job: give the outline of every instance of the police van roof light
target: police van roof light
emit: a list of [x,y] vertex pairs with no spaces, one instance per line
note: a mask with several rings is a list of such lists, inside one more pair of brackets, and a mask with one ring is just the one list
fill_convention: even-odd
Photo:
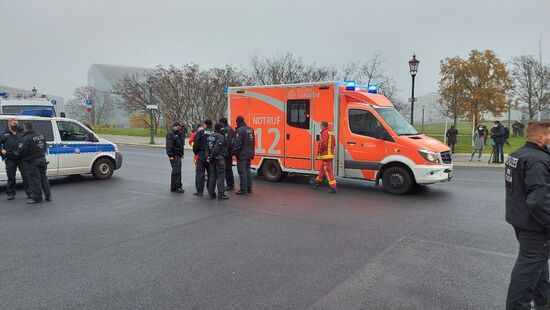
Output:
[[23,109],[22,111],[21,109],[20,115],[32,116],[49,117],[53,117],[54,115],[53,111],[49,109]]

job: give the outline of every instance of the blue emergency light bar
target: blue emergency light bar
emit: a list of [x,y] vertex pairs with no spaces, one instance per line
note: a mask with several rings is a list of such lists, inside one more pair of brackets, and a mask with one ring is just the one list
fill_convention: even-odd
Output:
[[23,109],[22,111],[21,109],[20,115],[30,116],[49,117],[53,117],[54,115],[53,111],[50,109]]
[[355,88],[356,84],[354,80],[350,80],[346,82],[346,90],[355,90]]
[[377,94],[378,92],[379,87],[375,84],[369,84],[367,89],[369,94],[370,93]]

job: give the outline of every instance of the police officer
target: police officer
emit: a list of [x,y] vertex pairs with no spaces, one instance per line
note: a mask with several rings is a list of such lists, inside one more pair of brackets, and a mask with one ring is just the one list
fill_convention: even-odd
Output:
[[250,167],[251,165],[251,161],[254,157],[255,153],[255,141],[253,129],[247,126],[242,116],[237,116],[236,121],[237,127],[234,142],[234,153],[237,159],[237,166],[240,182],[240,190],[235,194],[240,195],[247,195],[252,193],[252,180]]
[[218,194],[217,196],[218,200],[225,200],[229,198],[225,194],[225,158],[227,154],[227,145],[223,131],[225,126],[221,123],[217,123],[215,126],[215,132],[208,136],[207,138],[206,157],[209,164],[208,187],[209,194],[211,199],[216,199],[216,185],[218,190]]
[[196,156],[197,154],[197,160],[195,182],[196,190],[192,195],[199,196],[203,196],[204,189],[205,185],[205,174],[209,169],[206,154],[207,139],[213,132],[212,126],[212,122],[209,118],[204,121],[204,129],[199,131],[197,133],[193,147],[193,151]]
[[29,181],[29,187],[33,198],[26,202],[29,204],[39,203],[43,201],[42,195],[44,192],[45,200],[50,201],[52,200],[49,183],[48,179],[46,175],[48,161],[47,163],[46,156],[47,146],[44,135],[34,131],[33,124],[27,121],[24,125],[24,132],[19,143],[17,150],[10,152],[3,150],[2,151],[4,155],[8,156],[12,153],[23,158],[23,161],[27,164]]
[[549,298],[550,290],[548,266],[549,252],[550,224],[550,122],[530,122],[526,130],[526,137],[528,141],[525,145],[509,155],[505,168],[506,204],[506,221],[513,226],[519,245],[519,253],[511,275],[511,279],[506,302],[506,309],[510,310],[531,309],[531,302],[533,301],[536,309],[549,309]]
[[0,138],[0,149],[4,149],[8,152],[12,152],[10,156],[2,156],[2,159],[5,159],[6,172],[8,179],[6,191],[8,201],[15,199],[16,189],[16,172],[18,168],[22,178],[25,191],[30,199],[32,197],[28,187],[28,174],[26,166],[20,157],[14,155],[13,151],[15,151],[23,134],[22,130],[19,126],[17,120],[13,119],[8,121],[4,134]]
[[225,157],[225,169],[226,190],[234,190],[234,176],[232,167],[233,149],[233,143],[235,132],[233,128],[229,126],[227,118],[220,118],[219,123],[223,124],[224,128],[223,132],[225,136],[225,139],[227,147],[227,154]]
[[182,187],[181,177],[182,161],[184,157],[185,134],[182,130],[182,126],[179,122],[175,122],[172,126],[172,130],[166,136],[166,152],[170,162],[172,169],[171,176],[171,180],[170,191],[178,193],[184,193],[184,189]]

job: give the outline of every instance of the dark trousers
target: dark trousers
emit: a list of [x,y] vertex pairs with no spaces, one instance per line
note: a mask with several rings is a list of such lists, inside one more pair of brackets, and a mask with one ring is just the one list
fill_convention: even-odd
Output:
[[6,172],[8,180],[7,185],[6,194],[9,196],[15,196],[16,192],[16,173],[17,169],[19,169],[23,182],[24,189],[27,194],[31,194],[30,193],[28,182],[28,174],[27,163],[20,160],[8,159],[5,160]]
[[225,180],[226,174],[225,176],[226,167],[224,159],[216,159],[210,163],[210,167],[208,175],[208,191],[210,195],[216,195],[216,186],[218,191],[218,195],[221,196],[225,194]]
[[455,154],[453,153],[455,153],[456,141],[452,141],[454,142],[448,142],[448,146],[450,147],[451,151],[451,153]]
[[237,170],[239,175],[240,183],[240,191],[245,191],[251,192],[252,190],[252,186],[251,165],[251,160],[246,159],[244,160],[238,159],[237,162]]
[[506,310],[527,310],[531,309],[530,304],[533,299],[536,306],[542,306],[547,305],[550,291],[548,264],[549,254],[549,237],[547,233],[543,232],[534,232],[515,228],[516,236],[519,243],[519,253],[514,267],[512,271],[510,284],[507,297],[506,306]]
[[[205,182],[205,174],[208,170],[208,163],[207,163],[205,155],[199,155],[197,160],[195,181],[196,189],[197,193],[202,193],[204,192]],[[209,177],[210,179],[210,174]]]
[[234,176],[232,166],[232,160],[233,156],[231,155],[229,155],[225,157],[225,178],[227,186],[227,187],[232,188],[234,187]]
[[172,168],[171,175],[171,181],[170,190],[173,191],[177,190],[178,188],[182,188],[181,175],[182,164],[181,157],[179,156],[173,156],[174,160],[170,160],[170,163]]
[[502,143],[495,143],[494,150],[494,157],[493,162],[498,162],[503,163],[504,161],[504,144]]
[[47,169],[47,162],[45,157],[31,160],[27,162],[29,182],[29,188],[31,192],[32,198],[36,201],[42,201],[42,192],[47,197],[51,197],[50,187],[48,179],[46,175]]

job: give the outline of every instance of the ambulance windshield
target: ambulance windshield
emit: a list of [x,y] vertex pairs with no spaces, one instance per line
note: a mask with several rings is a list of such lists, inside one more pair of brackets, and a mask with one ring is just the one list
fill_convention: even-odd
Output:
[[392,108],[375,108],[376,110],[394,131],[398,135],[414,135],[419,134],[414,128],[396,109]]

